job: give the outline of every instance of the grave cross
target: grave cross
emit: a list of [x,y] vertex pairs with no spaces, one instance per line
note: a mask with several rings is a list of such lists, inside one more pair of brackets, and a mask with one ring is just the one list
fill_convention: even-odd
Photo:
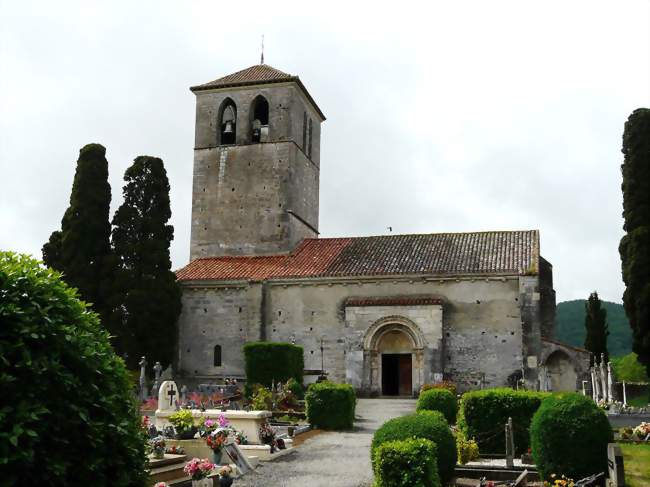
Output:
[[167,394],[169,397],[169,404],[170,408],[173,404],[175,394],[176,396],[176,392],[174,389],[173,384],[172,384],[169,389],[167,393]]

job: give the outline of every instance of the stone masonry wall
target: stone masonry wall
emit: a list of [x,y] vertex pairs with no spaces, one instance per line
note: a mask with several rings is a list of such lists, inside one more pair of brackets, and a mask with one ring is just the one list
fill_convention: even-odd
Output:
[[[333,380],[346,381],[346,355],[362,349],[361,332],[346,325],[344,303],[348,297],[378,297],[420,295],[433,295],[443,300],[442,326],[443,342],[442,366],[445,378],[458,382],[461,388],[476,388],[480,382],[485,386],[504,385],[512,374],[522,370],[528,353],[533,347],[523,345],[529,338],[522,324],[519,277],[484,279],[428,279],[323,280],[268,282],[264,310],[266,325],[262,333],[260,313],[243,314],[238,311],[240,303],[252,310],[257,309],[262,299],[262,285],[241,284],[246,291],[221,290],[226,283],[213,283],[214,289],[198,287],[188,291],[189,284],[184,284],[184,306],[179,325],[182,349],[201,350],[190,357],[181,355],[180,365],[185,372],[208,376],[243,376],[243,360],[241,348],[245,342],[265,334],[267,340],[293,342],[304,347],[306,369],[321,369],[320,336],[325,335],[324,365]],[[203,331],[208,323],[213,329],[210,339],[219,340],[233,357],[224,363],[223,370],[216,370],[205,356],[213,345],[206,342]],[[424,334],[436,333],[424,324]],[[239,328],[249,331],[244,336]]]

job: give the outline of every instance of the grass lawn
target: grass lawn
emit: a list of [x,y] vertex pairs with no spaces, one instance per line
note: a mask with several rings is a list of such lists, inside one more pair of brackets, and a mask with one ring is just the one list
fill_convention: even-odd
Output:
[[619,444],[623,454],[626,486],[633,487],[642,487],[650,485],[650,445],[630,444]]
[[629,398],[627,402],[628,405],[635,407],[646,407],[648,404],[648,397],[646,396],[639,396],[637,397]]

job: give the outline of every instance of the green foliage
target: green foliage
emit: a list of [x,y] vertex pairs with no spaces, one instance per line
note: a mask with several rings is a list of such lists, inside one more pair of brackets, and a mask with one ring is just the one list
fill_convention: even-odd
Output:
[[453,476],[457,459],[455,439],[443,414],[437,411],[422,411],[420,413],[394,418],[383,424],[374,434],[371,447],[371,459],[374,458],[375,452],[380,445],[390,441],[417,438],[429,439],[437,445],[437,465],[440,478],[443,484],[448,483]]
[[61,230],[53,232],[42,250],[44,263],[50,267],[63,273],[63,278],[69,285],[78,289],[82,299],[90,303],[95,311],[105,318],[109,312],[106,300],[111,284],[110,229],[109,214],[111,198],[111,190],[108,180],[108,163],[105,156],[106,149],[99,144],[87,144],[80,151],[70,197],[70,203],[61,221]]
[[456,443],[458,462],[463,465],[471,461],[477,460],[479,457],[479,449],[478,445],[475,440],[469,440],[464,437],[462,433],[458,432],[456,436]]
[[150,362],[160,361],[164,365],[172,362],[177,335],[176,325],[181,309],[181,291],[171,267],[169,248],[173,235],[173,226],[166,224],[171,216],[169,193],[169,184],[162,159],[140,155],[127,170],[124,177],[123,202],[114,216],[112,238],[115,254],[119,263],[116,273],[115,293],[112,302],[114,312],[111,318],[112,328],[119,338],[116,344],[119,350],[128,353],[130,365],[135,366],[140,356],[145,355]]
[[611,360],[614,371],[614,375],[618,381],[632,382],[635,383],[650,382],[646,369],[643,365],[638,362],[637,355],[633,352],[621,357],[613,357]]
[[591,366],[595,362],[600,363],[603,353],[606,364],[609,357],[607,349],[607,338],[609,334],[607,322],[607,310],[603,308],[597,292],[592,292],[585,304],[585,322],[586,336],[584,344],[585,348],[593,354]]
[[507,388],[497,388],[466,392],[461,399],[458,425],[466,438],[475,438],[479,444],[482,452],[493,454],[505,454],[505,438],[504,429],[509,417],[513,419],[513,432],[516,454],[519,455],[526,452],[529,446],[529,430],[531,419],[548,393],[544,393],[528,391],[517,391]]
[[194,419],[192,414],[190,410],[182,409],[169,416],[169,421],[174,427],[179,434],[191,430],[194,426]]
[[269,411],[273,409],[272,400],[272,393],[267,389],[263,387],[259,387],[253,394],[251,401],[251,406],[253,410],[265,410]]
[[314,427],[329,430],[336,430],[349,429],[353,426],[356,404],[356,396],[353,387],[348,384],[338,384],[327,381],[313,384],[308,388],[305,398],[307,419]]
[[605,413],[590,398],[573,393],[552,396],[545,399],[533,418],[530,429],[532,454],[541,476],[548,479],[552,473],[561,474],[574,478],[582,478],[603,471],[607,472],[607,444],[612,441],[613,436],[611,427]]
[[455,397],[457,394],[457,389],[456,384],[450,381],[443,381],[436,383],[430,383],[422,385],[420,392],[426,391],[430,389],[445,389],[452,393]]
[[410,439],[385,442],[376,449],[373,461],[373,468],[376,480],[375,487],[440,487],[440,481],[437,470],[436,455],[436,445],[431,440],[413,438]]
[[435,411],[439,411],[443,413],[446,419],[449,424],[456,424],[457,404],[456,398],[449,390],[442,388],[434,388],[421,392],[417,402],[416,411],[420,412],[424,410]]
[[245,370],[248,384],[258,383],[270,388],[274,382],[285,382],[293,377],[300,385],[302,383],[304,366],[303,348],[289,343],[271,342],[252,342],[244,345],[243,349],[245,360]]
[[297,399],[303,399],[304,397],[304,391],[302,386],[295,378],[291,377],[287,382],[286,386]]
[[645,367],[650,376],[650,109],[642,108],[634,111],[627,120],[623,136],[623,146],[624,162],[622,166],[623,181],[622,185],[624,228],[626,233],[620,242],[619,249],[622,265],[622,275],[626,288],[623,297],[623,302],[633,333],[633,351],[638,355],[638,359]]
[[[585,342],[586,330],[584,325],[586,316],[585,308],[586,300],[575,300],[558,303],[556,310],[555,334],[557,339],[562,342],[577,347],[583,347]],[[608,331],[607,346],[610,356],[626,355],[632,351],[632,332],[623,305],[616,303],[601,300],[601,305],[607,312]]]
[[77,298],[77,293],[62,281],[60,274],[44,267],[30,257],[0,251],[0,389],[5,400],[0,408],[0,458],[3,485],[56,485],[141,486],[145,484],[145,440],[131,392],[128,374],[123,363],[112,350],[107,333],[100,325],[98,318]]

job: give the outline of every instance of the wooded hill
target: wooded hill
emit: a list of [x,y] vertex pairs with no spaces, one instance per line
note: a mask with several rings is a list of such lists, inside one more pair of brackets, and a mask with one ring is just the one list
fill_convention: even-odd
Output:
[[[585,335],[585,300],[573,300],[559,303],[556,312],[556,320],[555,339],[574,346],[584,347]],[[602,301],[602,305],[607,311],[607,319],[609,334],[607,342],[610,356],[621,356],[632,352],[632,333],[622,304]]]

